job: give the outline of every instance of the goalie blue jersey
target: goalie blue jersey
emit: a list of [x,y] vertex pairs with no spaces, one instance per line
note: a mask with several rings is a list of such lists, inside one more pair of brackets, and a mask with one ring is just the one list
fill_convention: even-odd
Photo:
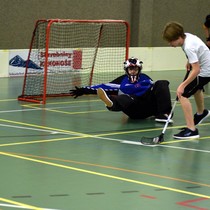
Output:
[[117,78],[111,82],[110,83],[94,85],[92,86],[87,86],[84,88],[94,91],[95,89],[95,91],[99,88],[101,88],[110,93],[117,93],[118,95],[125,94],[139,96],[143,95],[146,92],[153,86],[153,82],[151,78],[145,74],[140,74],[139,78],[137,82],[131,83],[127,75],[123,75],[123,76]]

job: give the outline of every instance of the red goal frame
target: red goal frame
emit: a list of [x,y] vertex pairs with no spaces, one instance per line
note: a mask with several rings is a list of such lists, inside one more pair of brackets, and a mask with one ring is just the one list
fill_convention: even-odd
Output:
[[[45,104],[46,102],[47,97],[69,96],[69,93],[51,94],[47,94],[47,78],[48,71],[49,47],[51,30],[51,26],[55,23],[64,23],[64,24],[69,22],[74,23],[98,23],[102,24],[99,35],[97,46],[98,44],[99,46],[102,31],[103,23],[115,23],[124,24],[126,27],[126,34],[125,55],[124,59],[126,60],[128,57],[129,48],[130,40],[130,28],[129,23],[123,20],[85,20],[63,19],[40,19],[42,20],[37,20],[35,24],[35,28],[33,32],[31,40],[30,47],[27,60],[26,65],[23,84],[22,93],[18,98],[18,100],[23,101]],[[35,97],[32,95],[26,95],[26,83],[28,75],[29,63],[33,46],[34,41],[37,27],[41,23],[47,23],[46,32],[45,43],[45,54],[43,82],[43,93],[40,95],[36,95]],[[97,55],[98,46],[97,47],[96,52],[94,56],[95,56],[93,62],[89,80],[89,85],[93,84],[92,83],[92,77],[94,73],[94,69],[95,61],[94,61]]]

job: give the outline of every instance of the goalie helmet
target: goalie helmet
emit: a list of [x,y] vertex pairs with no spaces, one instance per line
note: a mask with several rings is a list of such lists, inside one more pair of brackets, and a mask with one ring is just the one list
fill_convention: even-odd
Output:
[[[133,58],[130,58],[124,62],[124,69],[126,72],[128,76],[130,81],[133,83],[137,81],[138,81],[139,76],[142,69],[142,66],[143,62],[136,58],[132,57]],[[129,74],[128,69],[128,68],[131,69],[135,69],[133,68],[138,67],[138,73],[134,75]]]

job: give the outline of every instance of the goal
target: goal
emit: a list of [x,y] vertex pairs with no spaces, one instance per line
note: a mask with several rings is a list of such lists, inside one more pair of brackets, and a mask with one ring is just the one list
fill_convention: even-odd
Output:
[[39,20],[36,22],[31,41],[25,70],[22,94],[18,96],[18,100],[45,104],[48,97],[69,96],[69,90],[73,89],[77,86],[82,87],[96,84],[109,82],[123,73],[123,61],[128,58],[128,53],[130,34],[130,28],[128,22],[121,20],[85,20],[53,19],[49,19],[47,20]]

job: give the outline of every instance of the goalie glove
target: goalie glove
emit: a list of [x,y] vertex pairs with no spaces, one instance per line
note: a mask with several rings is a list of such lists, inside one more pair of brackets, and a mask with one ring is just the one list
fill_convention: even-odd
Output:
[[74,98],[78,98],[76,97],[81,96],[84,94],[85,94],[85,88],[80,88],[76,86],[75,85],[75,89],[74,90],[70,90],[70,95],[74,97]]

